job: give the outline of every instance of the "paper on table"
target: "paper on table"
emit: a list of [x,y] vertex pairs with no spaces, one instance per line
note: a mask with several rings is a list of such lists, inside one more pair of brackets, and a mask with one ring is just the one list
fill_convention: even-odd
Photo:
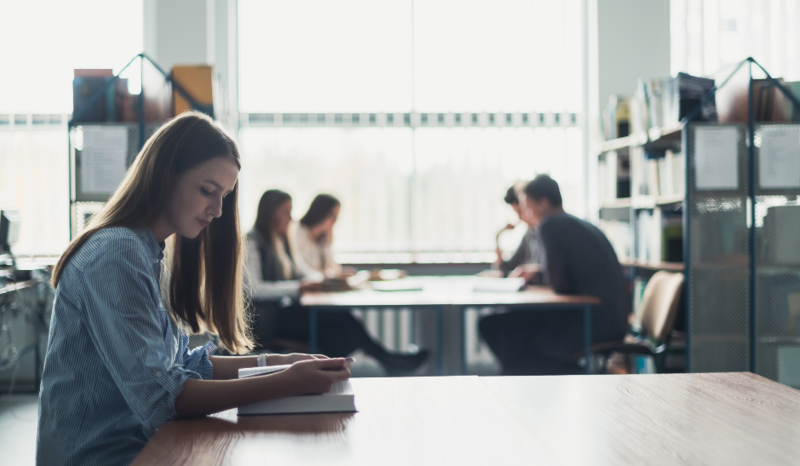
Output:
[[734,127],[698,127],[695,134],[696,188],[700,190],[717,190],[738,189],[738,129]]
[[762,126],[761,131],[761,145],[759,153],[759,187],[764,188],[795,188],[800,187],[800,128],[794,127],[776,127]]
[[126,127],[83,127],[83,149],[81,153],[80,173],[81,187],[81,192],[88,194],[110,194],[115,191],[123,179],[126,171],[126,163],[128,147],[128,131]]

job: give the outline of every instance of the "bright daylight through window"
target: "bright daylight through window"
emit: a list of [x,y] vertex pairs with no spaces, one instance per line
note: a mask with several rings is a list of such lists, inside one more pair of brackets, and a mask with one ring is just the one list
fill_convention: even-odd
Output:
[[371,1],[365,0],[272,2],[239,0],[240,109],[242,113],[240,140],[245,165],[241,178],[241,215],[244,229],[252,226],[261,192],[276,187],[294,195],[295,216],[301,215],[315,194],[328,191],[341,199],[343,205],[334,243],[338,253],[416,253],[416,259],[467,260],[486,257],[493,248],[494,232],[514,217],[502,200],[505,190],[518,179],[531,179],[538,173],[549,173],[561,183],[567,210],[584,215],[582,173],[580,0],[452,1]]

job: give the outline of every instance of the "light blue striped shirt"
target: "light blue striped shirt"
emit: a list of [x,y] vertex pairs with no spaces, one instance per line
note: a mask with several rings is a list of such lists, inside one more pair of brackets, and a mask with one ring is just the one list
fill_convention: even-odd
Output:
[[57,287],[39,398],[39,420],[37,438],[37,465],[128,465],[158,428],[167,420],[176,416],[175,401],[187,379],[212,379],[214,369],[207,355],[216,348],[211,344],[191,350],[187,349],[188,338],[184,330],[176,324],[165,309],[159,285],[161,272],[162,249],[151,229],[108,228],[95,233],[71,259],[64,270]]

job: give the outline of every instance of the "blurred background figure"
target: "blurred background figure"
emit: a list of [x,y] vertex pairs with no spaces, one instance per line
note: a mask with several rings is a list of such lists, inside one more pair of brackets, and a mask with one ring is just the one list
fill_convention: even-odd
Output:
[[354,271],[348,268],[344,270],[335,260],[332,253],[333,229],[338,217],[341,207],[340,201],[331,194],[319,194],[313,200],[307,212],[300,220],[294,234],[296,250],[304,261],[310,268],[326,277],[337,277],[353,275]]
[[[247,234],[247,279],[250,296],[254,304],[254,335],[260,345],[266,349],[303,351],[308,349],[310,318],[309,311],[300,306],[299,298],[302,293],[320,290],[323,275],[310,268],[295,251],[290,242],[288,232],[291,221],[292,199],[290,195],[280,190],[268,190],[262,195],[254,228]],[[389,374],[395,375],[412,372],[423,364],[428,355],[425,351],[409,354],[390,353],[370,336],[359,321],[350,312],[330,312],[318,314],[319,336],[319,347],[321,352],[332,357],[346,356],[360,349],[377,360]]]
[[500,237],[504,232],[515,229],[518,224],[508,224],[496,234],[496,252],[497,258],[495,266],[503,276],[507,276],[518,267],[530,264],[539,264],[541,255],[539,250],[538,227],[538,221],[530,215],[526,215],[520,208],[519,195],[528,182],[520,181],[513,185],[508,189],[504,198],[505,203],[511,207],[519,217],[520,221],[527,225],[527,230],[513,255],[505,261],[503,257],[503,252],[500,246]]

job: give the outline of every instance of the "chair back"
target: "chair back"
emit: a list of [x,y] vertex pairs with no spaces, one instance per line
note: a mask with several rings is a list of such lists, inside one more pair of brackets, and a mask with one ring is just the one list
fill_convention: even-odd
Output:
[[659,271],[652,276],[645,289],[643,298],[641,316],[641,325],[643,334],[660,342],[664,342],[672,330],[674,322],[680,303],[684,278],[683,273],[674,273]]

